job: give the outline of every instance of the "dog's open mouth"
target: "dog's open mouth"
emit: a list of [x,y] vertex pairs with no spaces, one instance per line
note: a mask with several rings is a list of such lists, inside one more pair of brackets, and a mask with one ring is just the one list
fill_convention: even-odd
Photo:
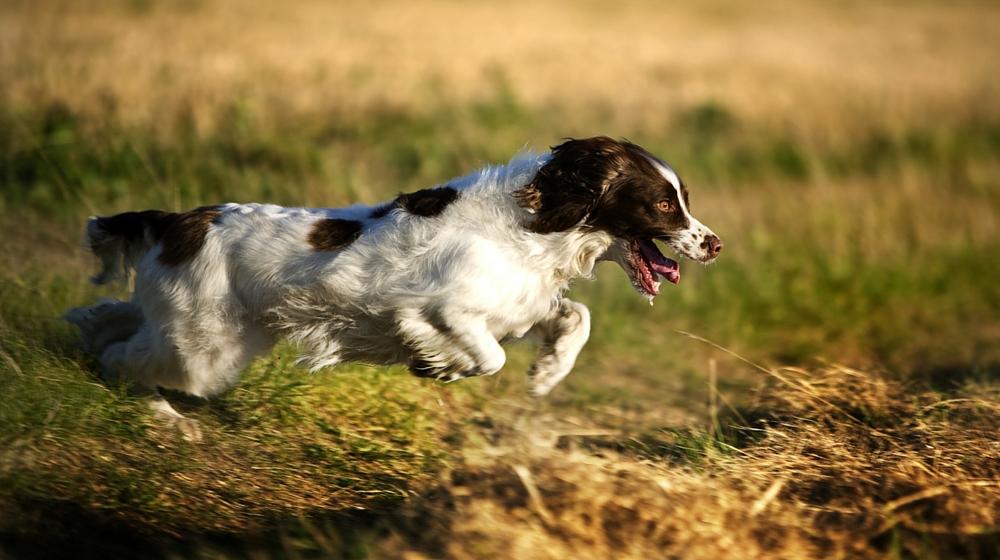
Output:
[[680,277],[678,264],[675,260],[665,257],[659,250],[651,239],[635,239],[630,242],[629,249],[629,260],[630,266],[627,272],[636,290],[645,295],[652,297],[658,295],[661,277],[672,283],[677,284]]

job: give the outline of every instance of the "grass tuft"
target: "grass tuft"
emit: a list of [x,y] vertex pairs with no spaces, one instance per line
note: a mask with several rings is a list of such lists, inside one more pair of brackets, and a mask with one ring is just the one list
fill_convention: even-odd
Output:
[[[498,436],[484,434],[495,443],[480,453],[468,453],[423,500],[413,502],[391,522],[391,538],[381,543],[380,553],[388,557],[417,552],[432,557],[566,558],[581,555],[623,558],[676,557],[695,558],[909,558],[990,557],[1000,544],[1000,447],[995,443],[1000,407],[995,392],[973,384],[943,395],[844,367],[832,366],[817,370],[783,369],[780,373],[789,383],[768,387],[748,416],[760,418],[751,426],[728,424],[725,429],[752,434],[735,448],[701,430],[664,430],[640,447],[631,442],[588,450],[580,445],[572,423],[555,421],[546,431],[564,434],[541,445],[538,426]],[[520,423],[494,410],[495,418],[476,426]]]

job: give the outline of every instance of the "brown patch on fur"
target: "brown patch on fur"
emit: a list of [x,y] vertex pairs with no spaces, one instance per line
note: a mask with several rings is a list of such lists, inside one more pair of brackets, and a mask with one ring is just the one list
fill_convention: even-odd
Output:
[[314,224],[307,238],[308,243],[317,251],[334,251],[339,250],[349,245],[361,235],[362,224],[357,221],[332,218],[326,218],[318,221]]
[[399,194],[393,201],[379,205],[373,209],[369,215],[370,219],[378,219],[386,216],[395,209],[401,208],[410,214],[423,217],[434,217],[440,215],[446,207],[458,198],[458,192],[455,188],[447,186],[420,190],[412,193]]
[[221,211],[215,206],[205,206],[181,213],[171,213],[155,210],[122,213],[114,216],[98,218],[98,227],[109,235],[124,238],[129,244],[138,241],[148,236],[151,242],[161,244],[161,252],[157,258],[162,265],[174,267],[179,266],[193,259],[201,249],[211,223],[221,215]]
[[100,230],[111,236],[123,238],[126,242],[131,243],[143,239],[146,234],[146,225],[151,221],[160,220],[169,213],[156,210],[148,210],[139,212],[127,212],[111,216],[97,218],[97,225]]
[[542,195],[538,188],[533,183],[520,190],[514,192],[513,195],[517,200],[519,206],[536,211],[542,209]]
[[221,215],[221,211],[215,206],[208,206],[181,213],[166,213],[154,219],[150,219],[147,224],[153,238],[159,241],[161,245],[161,252],[158,257],[159,262],[166,266],[177,267],[193,259],[199,252],[203,246],[211,223]]
[[398,205],[411,214],[423,217],[434,217],[440,215],[446,207],[457,199],[458,191],[452,187],[447,186],[417,191],[413,193],[399,195],[395,200],[394,204]]

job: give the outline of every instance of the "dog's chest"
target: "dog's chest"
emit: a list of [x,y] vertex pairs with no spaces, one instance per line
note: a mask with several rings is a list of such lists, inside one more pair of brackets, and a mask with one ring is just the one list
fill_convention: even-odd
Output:
[[482,309],[489,330],[497,340],[522,337],[531,327],[551,314],[553,307],[557,305],[563,291],[569,286],[566,281],[558,281],[549,276],[539,274],[535,271],[517,271],[511,270],[505,278],[509,281],[500,289],[494,291]]

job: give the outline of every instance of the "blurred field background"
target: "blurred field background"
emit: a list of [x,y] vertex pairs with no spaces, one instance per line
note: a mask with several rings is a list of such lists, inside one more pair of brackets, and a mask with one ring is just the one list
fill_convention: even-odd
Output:
[[[998,552],[1000,295],[1000,6],[990,2],[644,2],[369,2],[177,0],[5,1],[0,4],[0,502],[0,552],[21,556],[42,538],[56,556],[80,541],[144,548],[167,540],[172,557],[564,557],[592,554],[609,557],[991,557]],[[682,280],[647,306],[613,265],[602,265],[597,282],[579,282],[570,295],[593,310],[593,334],[572,375],[544,402],[523,397],[532,346],[512,345],[507,366],[497,377],[441,386],[412,378],[398,368],[343,367],[311,376],[290,364],[295,350],[284,347],[252,366],[244,382],[215,402],[174,399],[207,426],[207,443],[189,446],[149,421],[139,401],[94,382],[95,364],[74,346],[72,330],[55,320],[65,308],[111,294],[86,284],[94,266],[80,246],[86,216],[149,208],[176,210],[229,201],[318,206],[375,203],[574,136],[628,137],[669,161],[690,186],[693,212],[727,243],[721,259],[709,268],[682,261]],[[750,363],[677,331],[690,332],[763,367]]]

